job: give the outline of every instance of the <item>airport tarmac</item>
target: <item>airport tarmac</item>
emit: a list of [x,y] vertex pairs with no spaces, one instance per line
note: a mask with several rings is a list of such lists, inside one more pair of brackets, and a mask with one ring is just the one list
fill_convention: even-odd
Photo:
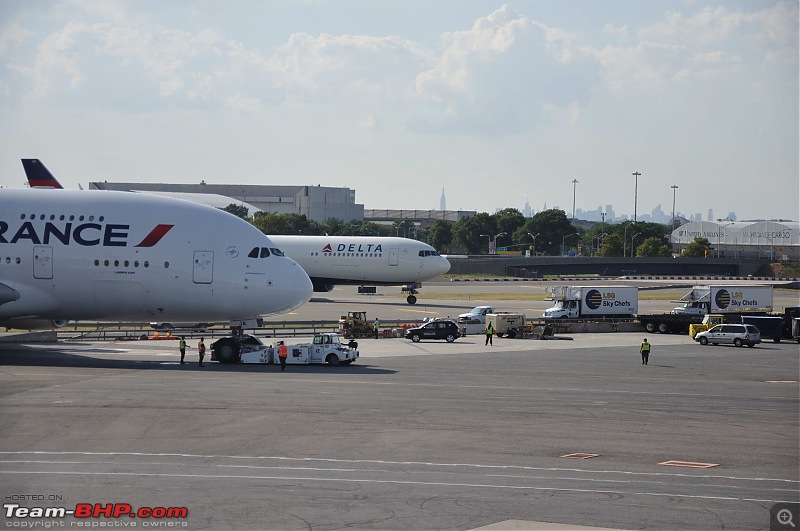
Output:
[[[800,359],[796,342],[764,343],[754,348],[700,346],[684,335],[654,335],[650,365],[642,366],[638,351],[642,333],[607,333],[544,341],[496,339],[490,348],[480,336],[415,344],[402,339],[360,340],[361,359],[350,367],[290,366],[284,374],[275,366],[197,366],[196,349],[188,348],[186,365],[179,365],[176,345],[171,342],[63,342],[41,345],[1,344],[0,353],[0,490],[6,506],[74,508],[78,504],[128,504],[132,512],[141,507],[187,508],[187,516],[173,519],[22,518],[4,508],[3,528],[39,523],[69,527],[108,524],[118,528],[154,524],[191,529],[462,529],[542,529],[584,526],[620,529],[769,529],[771,508],[777,503],[800,502],[800,401],[798,394]],[[381,304],[374,296],[368,306],[389,318],[405,309],[402,297]],[[355,302],[348,291],[342,302],[316,301],[304,307],[308,315]],[[481,303],[438,300],[439,307],[467,308]],[[708,468],[663,465],[669,460],[714,465]],[[577,453],[596,457],[565,458]]]

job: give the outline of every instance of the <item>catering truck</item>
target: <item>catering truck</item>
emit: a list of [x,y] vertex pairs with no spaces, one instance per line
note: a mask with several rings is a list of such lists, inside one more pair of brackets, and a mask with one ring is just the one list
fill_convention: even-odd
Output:
[[638,288],[631,286],[557,286],[550,289],[553,295],[554,306],[545,311],[543,316],[547,320],[588,320],[625,319],[631,321],[638,321],[648,333],[675,333],[688,334],[690,324],[700,323],[709,309],[716,315],[722,315],[723,322],[741,323],[741,315],[765,315],[772,310],[772,286],[696,286],[680,300],[687,304],[705,305],[706,311],[702,314],[691,311],[687,311],[658,314],[638,314]]
[[634,286],[556,286],[550,289],[554,303],[554,306],[546,310],[542,316],[546,319],[569,319],[592,318],[596,319],[615,318],[633,318],[638,311],[638,288]]
[[694,286],[692,290],[677,301],[685,304],[672,310],[674,314],[687,314],[702,315],[708,313],[768,312],[772,310],[773,302],[773,287],[768,285],[748,286],[739,285],[735,286]]
[[683,306],[676,308],[669,314],[639,315],[639,320],[647,332],[674,333],[695,333],[702,331],[702,327],[691,330],[689,325],[705,323],[703,317],[707,314],[721,315],[723,323],[741,323],[741,315],[765,315],[773,310],[773,287],[768,285],[717,285],[713,286],[694,286],[691,291],[676,302],[684,302]]

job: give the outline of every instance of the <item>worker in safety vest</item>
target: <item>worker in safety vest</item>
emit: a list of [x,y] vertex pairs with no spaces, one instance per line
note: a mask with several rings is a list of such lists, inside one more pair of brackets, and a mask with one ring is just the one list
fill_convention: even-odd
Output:
[[286,345],[285,345],[283,341],[279,341],[277,349],[282,372],[285,371],[288,354],[288,349]]
[[377,339],[378,337],[379,332],[380,322],[378,318],[376,318],[374,324],[374,338]]
[[180,364],[184,364],[184,360],[186,347],[185,337],[181,335],[179,343],[179,349],[181,357],[180,360]]
[[485,345],[493,345],[492,339],[494,332],[493,325],[492,327],[491,321],[486,327],[485,334],[486,332],[486,340]]
[[642,359],[642,364],[647,365],[649,360],[649,355],[651,347],[646,338],[644,338],[640,348],[640,351]]

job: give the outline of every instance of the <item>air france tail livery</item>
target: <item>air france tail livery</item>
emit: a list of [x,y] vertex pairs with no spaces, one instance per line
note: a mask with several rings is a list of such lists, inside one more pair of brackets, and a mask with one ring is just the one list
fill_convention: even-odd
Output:
[[246,221],[217,209],[182,200],[126,192],[35,189],[0,189],[0,327],[35,328],[64,324],[68,320],[169,321],[205,322],[237,321],[292,311],[311,299],[312,283],[300,266],[280,252],[277,245]]
[[402,291],[409,292],[407,303],[416,304],[416,288],[420,287],[420,283],[448,272],[451,264],[431,246],[412,239],[389,237],[323,236],[289,236],[275,235],[270,237],[285,253],[299,264],[311,278],[315,292],[330,292],[336,284],[405,285]]

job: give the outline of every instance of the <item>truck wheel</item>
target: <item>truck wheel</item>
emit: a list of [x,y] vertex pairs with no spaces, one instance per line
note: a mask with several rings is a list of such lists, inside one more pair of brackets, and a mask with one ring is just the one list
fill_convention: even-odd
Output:
[[496,336],[501,338],[505,335],[504,334],[503,332],[496,332]]
[[667,333],[668,331],[668,327],[666,323],[660,323],[658,329],[660,334],[661,333]]
[[509,330],[507,334],[508,334],[508,338],[510,338],[512,339],[516,337],[516,332],[513,330]]
[[413,305],[416,304],[417,300],[417,298],[413,295],[409,295],[407,298],[407,302],[409,305]]
[[699,343],[704,346],[708,344],[708,339],[704,336],[699,339]]
[[743,344],[741,339],[737,338],[735,339],[734,340],[734,346],[739,347],[743,346],[741,345]]
[[454,342],[456,338],[455,337],[453,334],[449,334],[446,336],[446,340],[449,344],[450,343]]
[[655,327],[654,323],[650,322],[645,323],[645,327],[646,331],[650,333],[654,333],[655,329]]
[[411,338],[412,342],[417,343],[420,341],[420,336],[417,334],[415,334],[411,336]]
[[240,348],[237,342],[230,338],[224,338],[217,341],[214,346],[215,356],[220,363],[231,364],[239,362],[240,358]]
[[335,354],[329,354],[326,358],[326,363],[327,363],[331,366],[338,366],[340,361],[337,355]]
[[782,342],[781,341],[781,338],[779,337],[773,337],[773,342],[778,343]]

